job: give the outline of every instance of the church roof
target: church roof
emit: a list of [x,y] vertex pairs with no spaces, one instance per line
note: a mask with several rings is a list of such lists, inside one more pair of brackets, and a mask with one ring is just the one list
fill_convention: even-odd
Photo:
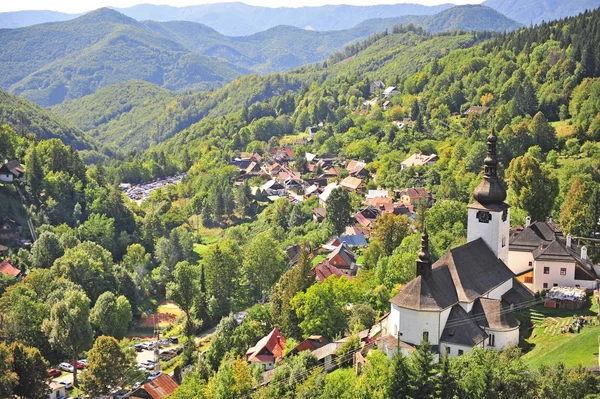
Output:
[[487,334],[481,329],[473,317],[464,310],[461,306],[457,304],[452,308],[444,329],[440,338],[440,342],[444,342],[468,346],[475,346],[487,338]]
[[497,138],[493,130],[487,139],[488,150],[487,151],[487,155],[484,161],[484,175],[482,180],[475,190],[473,195],[475,200],[480,204],[484,206],[495,206],[503,204],[507,195],[504,187],[497,174],[498,163],[496,157],[496,146]]
[[418,310],[441,310],[459,302],[471,302],[487,293],[501,284],[513,278],[514,274],[490,249],[484,241],[480,238],[450,251],[433,264],[431,275],[427,277],[418,276],[400,288],[399,293],[389,301],[398,306]]
[[534,299],[534,293],[530,290],[521,282],[515,278],[513,280],[512,288],[505,293],[501,299],[509,305],[519,306],[533,299]]
[[478,325],[489,328],[502,330],[511,329],[518,327],[519,323],[515,316],[511,313],[506,303],[500,300],[484,298],[479,298],[474,304],[471,313],[477,322]]

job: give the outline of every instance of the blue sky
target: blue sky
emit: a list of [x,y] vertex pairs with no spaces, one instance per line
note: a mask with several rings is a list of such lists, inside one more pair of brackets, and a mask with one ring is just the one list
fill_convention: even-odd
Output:
[[[192,5],[236,1],[234,0],[53,0],[50,2],[47,0],[22,0],[16,1],[4,0],[0,0],[0,12],[27,10],[52,10],[70,13],[79,13],[107,6],[120,7],[127,7],[142,3],[161,4],[179,7],[183,6]],[[474,4],[481,3],[482,0],[409,0],[404,1],[400,0],[243,0],[244,3],[260,6],[277,7],[288,7],[317,6],[329,4],[341,4],[364,5],[408,3],[415,3],[427,5],[435,5],[444,3],[463,4]]]

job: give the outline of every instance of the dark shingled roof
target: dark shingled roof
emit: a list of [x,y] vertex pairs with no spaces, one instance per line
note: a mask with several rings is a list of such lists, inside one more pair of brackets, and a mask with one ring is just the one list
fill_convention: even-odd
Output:
[[431,276],[426,278],[419,276],[400,288],[399,293],[391,299],[392,303],[398,306],[418,310],[439,310],[447,308],[459,302],[472,302],[508,280],[513,279],[514,273],[492,252],[481,238],[454,249],[447,253],[434,264]]
[[468,314],[460,305],[455,305],[452,309],[448,318],[445,329],[444,329],[440,338],[440,342],[444,342],[468,346],[475,346],[487,338],[487,334],[478,326],[473,317]]
[[474,304],[471,313],[479,326],[495,329],[505,330],[515,328],[519,326],[519,322],[512,313],[508,313],[509,311],[508,307],[499,300],[483,298],[479,298]]
[[513,287],[502,296],[502,300],[509,305],[519,305],[531,300],[534,299],[534,293],[528,289],[525,285],[515,278],[513,281]]

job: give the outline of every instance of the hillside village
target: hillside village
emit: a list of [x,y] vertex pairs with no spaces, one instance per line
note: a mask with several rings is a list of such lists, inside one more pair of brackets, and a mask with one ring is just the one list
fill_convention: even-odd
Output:
[[[506,33],[451,31],[434,34],[415,24],[397,25],[353,44],[317,63],[282,73],[239,77],[227,84],[227,69],[243,75],[240,65],[255,63],[222,46],[201,56],[188,46],[203,31],[210,45],[225,39],[191,23],[138,22],[114,10],[101,9],[69,21],[8,31],[44,44],[39,32],[65,34],[65,42],[36,50],[45,57],[57,48],[78,53],[71,60],[82,68],[116,68],[113,59],[126,59],[131,48],[103,42],[92,47],[100,53],[85,58],[90,41],[110,36],[115,28],[128,30],[119,38],[132,46],[149,46],[182,62],[188,90],[175,92],[164,88],[183,84],[174,72],[161,88],[147,81],[127,80],[102,89],[53,86],[69,69],[45,70],[43,77],[24,77],[19,87],[45,86],[24,95],[50,107],[44,109],[13,93],[0,91],[0,308],[0,397],[46,399],[93,398],[188,399],[281,398],[316,399],[569,398],[594,399],[600,391],[600,104],[600,50],[591,44],[600,34],[600,9]],[[480,15],[482,6],[451,11],[470,18]],[[269,40],[277,32],[296,32],[281,26],[252,40]],[[72,36],[83,33],[80,50],[72,50]],[[213,80],[224,83],[221,89],[204,85]],[[207,64],[227,67],[208,73]],[[14,40],[9,49],[22,55]],[[196,68],[207,75],[193,78]]]

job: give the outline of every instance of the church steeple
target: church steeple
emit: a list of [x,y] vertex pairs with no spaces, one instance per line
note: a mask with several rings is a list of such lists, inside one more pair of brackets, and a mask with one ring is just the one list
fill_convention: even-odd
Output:
[[428,235],[425,227],[421,237],[421,249],[418,254],[416,274],[418,276],[422,276],[423,278],[427,278],[431,275],[432,267],[432,259],[429,250]]
[[502,205],[506,197],[506,192],[498,177],[497,170],[498,166],[496,149],[497,137],[495,134],[493,127],[487,139],[487,155],[484,161],[484,175],[482,180],[475,190],[474,195],[475,200],[482,205]]

